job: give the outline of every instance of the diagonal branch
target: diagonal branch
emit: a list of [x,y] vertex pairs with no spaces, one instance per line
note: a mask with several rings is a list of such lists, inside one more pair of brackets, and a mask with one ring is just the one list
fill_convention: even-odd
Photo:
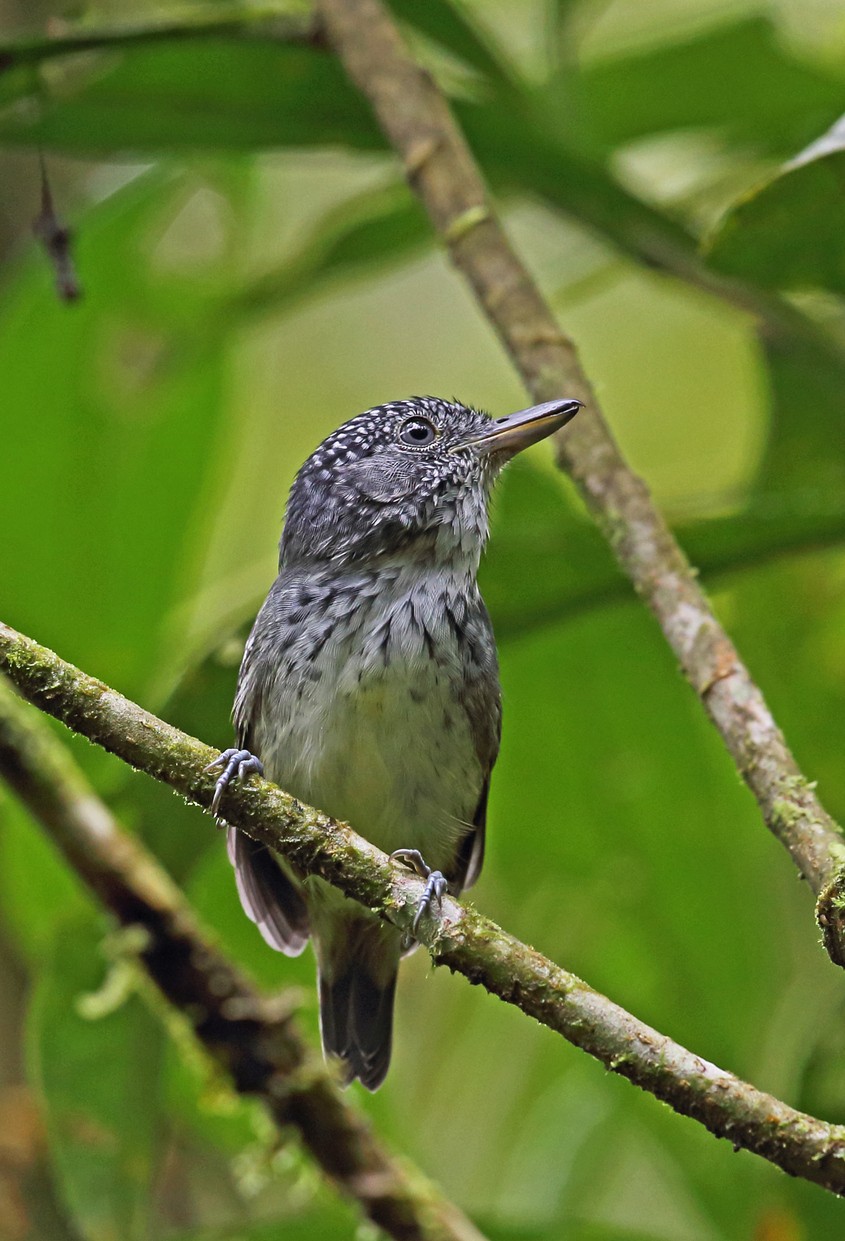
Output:
[[471,1222],[421,1175],[385,1150],[364,1116],[341,1095],[321,1059],[300,1034],[286,1004],[260,995],[214,945],[176,885],[135,839],[123,831],[44,720],[25,705],[0,674],[0,772],[100,901],[123,925],[144,926],[148,940],[139,957],[165,997],[186,1016],[206,1050],[228,1071],[238,1091],[262,1099],[279,1127],[293,1126],[327,1177],[341,1192],[357,1200],[365,1215],[398,1241],[484,1241]]
[[[440,920],[424,922],[419,932],[435,963],[445,965],[551,1028],[613,1070],[730,1141],[759,1155],[788,1172],[845,1195],[845,1129],[803,1114],[700,1058],[643,1023],[577,978],[466,906],[445,897]],[[23,635],[0,623],[0,666],[31,702],[135,767],[167,783],[191,801],[208,809],[214,781],[203,769],[216,752],[149,713]],[[408,927],[422,891],[422,882],[393,866],[384,854],[346,827],[303,805],[270,783],[253,778],[246,786],[234,786],[226,795],[226,818],[256,839],[279,851],[302,870],[319,875],[401,927]],[[303,1072],[296,1073],[293,1084],[283,1079],[281,1089],[286,1116],[302,1090],[314,1092],[336,1118],[340,1102],[320,1081],[302,1084]],[[37,783],[38,797],[49,804],[51,779]],[[108,859],[100,854],[95,866],[108,869]],[[2,768],[14,771],[14,759],[6,760]],[[153,923],[158,936],[167,919]],[[305,1056],[297,1042],[297,1056]]]
[[820,915],[831,957],[845,965],[840,894],[845,863],[845,840],[799,768],[760,691],[747,670],[643,482],[629,467],[603,417],[572,340],[563,332],[497,220],[477,164],[433,79],[411,59],[382,0],[318,0],[317,8],[329,40],[355,84],[367,98],[454,263],[468,282],[536,402],[573,395],[589,407],[557,442],[558,462],[570,475],[635,588],[654,613],[685,674],[720,733],[738,769],[759,804],[766,825],[788,850],[802,875],[821,898]]

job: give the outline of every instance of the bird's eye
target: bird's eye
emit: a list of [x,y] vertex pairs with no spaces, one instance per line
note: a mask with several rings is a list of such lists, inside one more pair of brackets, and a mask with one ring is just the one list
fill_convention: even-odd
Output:
[[407,420],[403,423],[399,431],[399,438],[402,443],[410,447],[425,447],[433,443],[437,436],[437,430],[433,423],[424,418],[418,417]]

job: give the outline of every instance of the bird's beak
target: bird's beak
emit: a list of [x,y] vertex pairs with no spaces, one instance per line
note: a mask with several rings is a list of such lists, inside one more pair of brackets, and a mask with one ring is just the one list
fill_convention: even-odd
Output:
[[582,402],[574,398],[543,403],[491,421],[488,427],[463,441],[455,447],[464,448],[469,447],[481,455],[503,452],[514,455],[560,429],[570,421],[582,406]]

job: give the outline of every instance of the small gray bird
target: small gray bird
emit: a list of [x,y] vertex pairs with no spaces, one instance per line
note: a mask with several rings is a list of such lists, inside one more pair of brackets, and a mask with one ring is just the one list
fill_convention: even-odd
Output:
[[[291,489],[280,547],[279,572],[246,643],[233,712],[239,748],[227,750],[210,766],[223,768],[215,790],[214,811],[232,777],[264,772],[291,795],[350,825],[383,850],[403,859],[429,880],[413,929],[435,899],[471,886],[481,873],[490,774],[499,749],[501,708],[496,649],[490,620],[475,579],[488,532],[488,501],[494,479],[511,456],[562,427],[580,408],[577,400],[552,401],[494,421],[474,408],[432,397],[416,397],[374,408],[353,418],[325,439],[302,467]],[[394,994],[400,956],[409,949],[400,932],[317,877],[306,876],[231,826],[227,844],[243,909],[272,948],[295,957],[312,936],[318,961],[321,1031],[325,1055],[340,1059],[345,1083],[358,1078],[370,1091],[382,1084],[390,1059]]]

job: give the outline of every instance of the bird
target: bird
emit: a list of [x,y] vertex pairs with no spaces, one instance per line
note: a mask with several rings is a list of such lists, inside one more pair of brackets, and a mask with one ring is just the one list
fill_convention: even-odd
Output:
[[346,421],[320,444],[298,471],[289,494],[279,551],[279,571],[245,645],[232,712],[237,742],[207,768],[220,771],[211,807],[217,814],[229,782],[257,771],[296,798],[347,824],[428,880],[409,936],[316,876],[306,875],[234,826],[228,826],[228,851],[243,909],[272,949],[293,957],[312,939],[317,959],[321,1038],[326,1059],[336,1062],[343,1086],[356,1079],[373,1092],[385,1079],[391,1055],[394,998],[400,958],[415,947],[414,935],[446,891],[456,896],[478,880],[484,857],[488,793],[501,735],[501,697],[495,636],[476,578],[489,531],[488,504],[495,479],[513,455],[563,427],[581,407],[577,399],[552,400],[498,419],[455,400],[420,395],[374,407]]

